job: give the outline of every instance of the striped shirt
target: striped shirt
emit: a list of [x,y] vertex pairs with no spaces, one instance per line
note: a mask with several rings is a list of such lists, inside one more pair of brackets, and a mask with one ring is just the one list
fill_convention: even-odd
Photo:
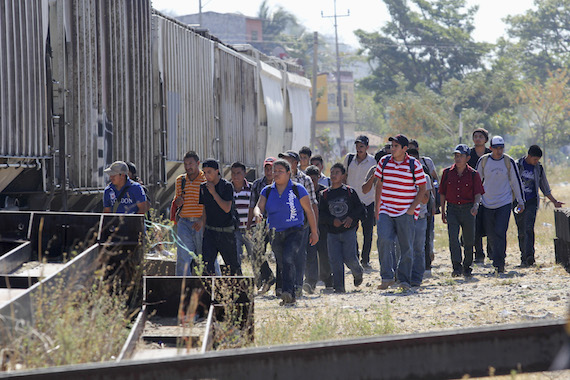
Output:
[[245,180],[244,179],[245,184],[239,192],[234,189],[234,194],[233,192],[235,206],[239,219],[239,229],[245,229],[247,225],[248,215],[251,197],[252,195],[252,184]]
[[[199,174],[193,181],[190,181],[186,174],[179,175],[176,180],[176,197],[183,196],[184,202],[180,215],[180,217],[187,218],[192,218],[190,217],[198,218],[202,216],[203,210],[203,205],[199,204],[200,185],[206,181],[204,174],[201,170]],[[183,195],[181,187],[182,183],[182,178],[186,176],[186,181]]]
[[[384,170],[383,176],[384,176],[380,201],[379,213],[384,213],[392,217],[400,216],[406,213],[417,194],[419,185],[426,185],[426,178],[421,164],[418,160],[414,160],[415,166],[415,184],[410,169],[410,157],[406,154],[404,161],[399,163],[395,162],[392,156],[386,156],[381,159],[376,167],[375,176],[380,179],[382,178],[382,167],[385,160],[389,160]],[[414,211],[414,218],[418,219],[420,208],[419,202]]]

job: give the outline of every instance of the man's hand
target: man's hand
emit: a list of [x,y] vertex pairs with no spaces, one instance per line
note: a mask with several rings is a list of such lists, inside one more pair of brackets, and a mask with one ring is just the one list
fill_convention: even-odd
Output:
[[199,231],[201,230],[203,226],[202,221],[200,218],[199,220],[195,221],[192,227],[195,231]]
[[211,182],[206,182],[206,187],[208,191],[209,191],[211,195],[215,195],[216,194],[215,185]]
[[342,226],[343,224],[343,223],[340,219],[336,218],[335,218],[333,222],[334,227],[338,227],[337,228]]
[[415,208],[411,208],[411,206],[406,212],[406,214],[411,215],[413,216],[415,212]]
[[259,212],[256,212],[254,209],[254,213],[253,218],[256,224],[257,223],[261,223],[262,219],[263,219],[263,215]]
[[175,205],[176,207],[180,207],[184,204],[184,200],[182,196],[178,197],[176,197],[175,201]]
[[559,208],[563,206],[562,205],[566,204],[564,202],[554,201],[553,203],[555,208]]
[[310,237],[310,238],[309,242],[311,246],[314,246],[319,240],[318,232],[311,232]]
[[442,221],[444,224],[447,224],[447,218],[446,211],[442,211],[441,213]]
[[518,203],[517,207],[515,209],[515,213],[519,214],[523,212],[525,208],[524,205],[525,204]]
[[344,221],[344,227],[346,228],[350,228],[351,224],[352,224],[353,220],[351,217],[347,217]]
[[478,210],[479,206],[476,204],[475,203],[471,210],[471,214],[474,216],[476,216],[478,214]]

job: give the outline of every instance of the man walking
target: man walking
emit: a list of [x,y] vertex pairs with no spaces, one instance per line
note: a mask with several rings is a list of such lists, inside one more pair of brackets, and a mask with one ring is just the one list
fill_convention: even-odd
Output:
[[319,169],[320,173],[318,180],[318,183],[328,188],[329,187],[331,186],[331,181],[329,177],[328,177],[323,173],[324,169],[324,163],[323,159],[321,155],[316,155],[311,157],[310,161],[311,165],[315,166]]
[[[487,130],[483,128],[476,128],[472,134],[472,138],[474,145],[471,149],[471,153],[468,164],[471,168],[476,169],[479,158],[485,154],[491,153],[491,150],[485,146],[489,139]],[[475,236],[474,241],[475,257],[474,262],[477,264],[484,264],[485,257],[485,253],[483,249],[483,237],[485,234],[482,209],[480,209],[476,216],[475,225]],[[486,245],[489,249],[489,244]]]
[[[378,237],[378,248],[381,270],[382,284],[378,287],[383,290],[395,283],[395,275],[400,283],[400,287],[404,290],[410,290],[412,267],[412,248],[414,229],[414,220],[418,217],[420,208],[420,200],[424,197],[426,190],[426,178],[421,165],[417,160],[410,157],[407,152],[409,142],[406,136],[401,134],[388,138],[392,143],[392,154],[382,157],[376,168],[375,176],[380,179],[376,186],[375,197],[375,213],[378,219],[377,233]],[[392,257],[393,244],[396,237],[400,245],[401,255],[395,274]]]
[[202,219],[203,208],[199,203],[200,185],[206,181],[204,174],[199,168],[200,161],[198,155],[193,151],[188,151],[183,158],[184,168],[186,173],[177,177],[176,182],[174,204],[175,207],[181,207],[177,224],[177,233],[181,244],[178,244],[177,249],[176,276],[187,276],[192,274],[192,268],[193,256],[197,257],[202,254],[203,228]]
[[510,216],[512,202],[516,199],[517,205],[514,212],[522,212],[524,208],[524,198],[520,176],[515,161],[509,156],[504,153],[504,139],[500,136],[494,136],[491,140],[491,153],[482,156],[479,160],[476,169],[481,176],[485,192],[482,198],[484,216],[483,217],[491,252],[490,256],[497,273],[504,273],[505,269],[506,245],[507,232]]
[[126,163],[122,161],[115,161],[110,167],[104,170],[104,173],[109,175],[110,179],[110,184],[105,188],[103,198],[103,213],[145,214],[148,210],[148,203],[143,186],[139,183],[131,180],[128,176],[128,167]]
[[362,186],[366,180],[366,176],[369,170],[377,164],[373,156],[367,153],[369,146],[369,140],[367,136],[363,135],[357,137],[355,141],[356,153],[350,153],[346,155],[343,164],[347,172],[346,183],[355,190],[366,209],[364,218],[362,220],[362,228],[364,241],[360,257],[362,266],[366,269],[371,269],[369,262],[374,223],[374,193],[370,192],[367,194],[363,193]]
[[251,195],[251,183],[247,181],[245,177],[246,173],[246,168],[244,164],[240,162],[234,162],[231,166],[231,179],[234,190],[233,194],[235,207],[239,221],[238,227],[234,232],[235,237],[238,262],[241,264],[241,258],[243,251],[243,246],[246,246],[246,251],[253,265],[252,254],[252,243],[246,233]]
[[[520,158],[517,162],[517,166],[522,178],[525,202],[523,211],[519,213],[514,213],[515,221],[517,225],[519,246],[521,254],[521,267],[527,267],[535,264],[535,253],[534,244],[535,240],[534,229],[535,221],[540,199],[538,192],[539,188],[543,193],[553,204],[555,208],[560,208],[564,203],[557,201],[552,194],[544,169],[539,161],[542,156],[542,149],[537,145],[532,145],[528,150],[527,156]],[[512,207],[517,207],[514,203]]]
[[[452,276],[457,277],[463,275],[467,278],[472,276],[473,247],[475,228],[475,220],[484,191],[479,174],[467,164],[470,156],[470,148],[464,144],[460,144],[455,147],[454,154],[454,164],[443,171],[439,192],[442,209],[441,213],[443,223],[448,225],[449,246],[453,270]],[[463,238],[464,253],[462,254],[459,240],[460,228]]]

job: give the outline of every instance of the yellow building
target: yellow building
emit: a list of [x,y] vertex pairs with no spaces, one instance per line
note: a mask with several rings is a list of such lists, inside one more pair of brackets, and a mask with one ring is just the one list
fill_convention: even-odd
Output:
[[[336,72],[318,74],[317,79],[317,88],[316,133],[317,139],[326,134],[329,139],[333,141],[333,154],[340,156],[346,152],[341,148],[339,128],[339,112],[337,100],[337,79]],[[354,133],[355,127],[355,102],[353,73],[349,71],[340,71],[343,114],[344,136],[345,137],[344,146],[350,149],[355,139]]]

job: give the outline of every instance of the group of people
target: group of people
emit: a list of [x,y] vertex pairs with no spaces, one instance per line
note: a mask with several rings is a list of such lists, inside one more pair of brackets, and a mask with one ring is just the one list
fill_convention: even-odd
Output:
[[[489,133],[480,127],[473,132],[474,148],[459,143],[453,151],[454,163],[443,171],[440,179],[431,158],[419,155],[419,143],[401,134],[388,138],[389,143],[374,156],[368,153],[369,139],[363,135],[355,139],[355,153],[347,154],[343,162],[332,165],[329,178],[323,173],[324,163],[322,156],[312,154],[310,148],[280,153],[277,158],[267,157],[263,164],[263,176],[250,183],[246,178],[246,166],[238,161],[231,164],[231,181],[225,180],[215,159],[201,160],[192,150],[183,157],[185,173],[177,177],[175,194],[172,205],[176,210],[177,233],[180,241],[177,251],[176,276],[192,275],[201,255],[205,274],[213,275],[221,270],[216,266],[218,254],[222,256],[228,275],[241,275],[241,259],[244,245],[252,263],[259,293],[266,293],[273,285],[282,305],[293,305],[304,292],[313,294],[319,280],[336,293],[345,293],[345,265],[350,269],[355,287],[362,283],[365,270],[370,268],[370,255],[374,227],[376,223],[381,282],[379,290],[398,285],[404,291],[421,284],[425,275],[429,275],[433,258],[434,216],[439,213],[448,231],[453,276],[472,277],[473,263],[484,263],[482,238],[487,235],[487,255],[498,273],[505,272],[506,235],[511,211],[515,212],[522,266],[534,265],[534,225],[540,199],[538,189],[557,207],[563,206],[552,194],[543,168],[539,161],[543,153],[537,145],[530,146],[527,155],[516,161],[504,153],[504,139],[494,135],[488,148]],[[135,180],[130,179],[127,163],[117,161],[105,170],[111,181],[104,194],[104,212],[145,213],[148,209],[144,188]],[[276,272],[272,270],[265,252],[266,243],[270,243],[276,260]],[[360,224],[364,240],[361,250],[357,241],[357,229]],[[252,229],[261,232],[262,239],[252,242]]]

